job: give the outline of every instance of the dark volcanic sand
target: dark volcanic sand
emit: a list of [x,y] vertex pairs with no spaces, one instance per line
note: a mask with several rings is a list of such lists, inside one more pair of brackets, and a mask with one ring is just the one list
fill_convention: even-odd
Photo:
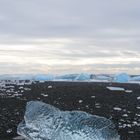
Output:
[[[137,107],[140,107],[140,101],[136,98],[140,96],[140,85],[136,84],[122,84],[110,83],[76,82],[49,82],[41,83],[37,82],[33,84],[21,86],[17,85],[12,85],[13,90],[7,93],[7,92],[11,87],[7,88],[6,91],[0,89],[0,140],[8,140],[8,138],[12,139],[13,137],[17,136],[16,129],[18,124],[23,118],[26,102],[32,100],[39,100],[55,106],[63,110],[81,110],[96,115],[105,116],[103,117],[111,118],[114,123],[115,123],[120,135],[122,140],[140,140],[140,109]],[[111,91],[106,88],[106,86],[116,86],[123,87],[128,90],[132,90],[132,93],[127,93],[124,91]],[[18,91],[18,95],[15,94],[16,91]],[[112,109],[116,106],[116,110]],[[10,85],[6,85],[7,87]],[[122,108],[120,109],[117,108]]]

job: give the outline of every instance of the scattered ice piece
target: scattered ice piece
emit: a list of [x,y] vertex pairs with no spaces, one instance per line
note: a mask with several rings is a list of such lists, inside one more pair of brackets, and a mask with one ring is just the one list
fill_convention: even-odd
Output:
[[128,131],[129,134],[134,134],[134,131]]
[[140,100],[140,96],[136,98],[138,99],[136,100]]
[[139,123],[135,121],[131,122],[135,125],[137,125]]
[[125,122],[125,120],[124,119],[120,119],[121,122]]
[[122,127],[124,128],[128,127],[131,128],[132,127],[131,124],[123,124]]
[[54,140],[120,140],[120,138],[116,130],[115,129],[115,125],[108,119],[94,115],[92,115],[82,111],[60,111],[59,109],[47,104],[37,101],[32,101],[27,103],[24,119],[18,126],[17,130],[18,134],[29,140],[47,140],[45,139]]
[[100,103],[95,103],[95,105],[100,105]]
[[125,90],[126,93],[132,93],[134,91],[130,90]]
[[99,106],[96,106],[94,107],[98,109],[102,107],[98,105]]
[[140,109],[140,107],[138,106],[135,108]]
[[50,85],[49,84],[48,89],[52,88],[52,85]]
[[117,111],[121,111],[122,109],[118,107],[114,107],[113,109]]
[[140,114],[136,114],[136,116],[140,117]]
[[24,88],[24,90],[29,91],[32,89],[30,88],[26,88],[28,87]]
[[123,109],[123,112],[126,112],[126,109]]
[[97,98],[95,96],[91,96],[91,98]]
[[114,91],[125,91],[125,89],[120,87],[108,87],[110,86],[106,87],[108,89]]
[[130,114],[131,112],[132,111],[128,111],[126,112]]
[[5,132],[10,133],[12,132],[12,129],[9,129]]
[[44,93],[40,94],[45,97],[48,97],[48,94],[42,94]]
[[86,108],[89,108],[89,105],[86,105]]
[[81,103],[84,101],[82,100],[80,100],[77,102]]
[[128,114],[124,114],[121,116],[125,117],[128,117]]
[[24,87],[20,86],[19,89],[24,89]]

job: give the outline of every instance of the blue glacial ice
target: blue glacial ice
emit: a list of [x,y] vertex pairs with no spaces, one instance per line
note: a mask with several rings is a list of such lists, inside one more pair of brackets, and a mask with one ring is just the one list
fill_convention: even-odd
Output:
[[103,117],[101,117],[89,114],[85,112],[79,111],[60,111],[59,109],[47,104],[37,101],[31,101],[27,103],[24,119],[18,126],[17,130],[18,134],[24,137],[25,139],[30,140],[120,140],[119,136],[115,128],[114,124],[110,120]]
[[90,80],[92,78],[90,77],[91,75],[86,73],[82,73],[78,75],[75,79],[75,81],[83,81]]
[[53,81],[54,80],[54,76],[49,74],[39,74],[34,76],[34,80],[39,81]]
[[130,76],[126,73],[119,73],[121,74],[116,74],[114,78],[114,82],[125,83],[129,82],[130,78]]

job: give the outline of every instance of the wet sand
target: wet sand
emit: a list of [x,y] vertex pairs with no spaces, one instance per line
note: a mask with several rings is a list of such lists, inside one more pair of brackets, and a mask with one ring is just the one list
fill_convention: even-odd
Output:
[[[25,85],[7,84],[2,88],[0,90],[0,140],[6,140],[11,139],[17,135],[16,130],[18,124],[22,119],[24,114],[26,102],[32,100],[39,100],[44,102],[55,106],[62,110],[80,110],[85,111],[94,115],[103,116],[109,118],[114,122],[122,140],[140,140],[140,99],[139,101],[140,93],[140,84],[128,84],[106,83],[82,82],[49,82],[41,83],[37,82],[30,85]],[[126,89],[121,91],[112,91],[106,88],[108,86],[112,86],[121,87]],[[2,90],[5,88],[7,90]]]

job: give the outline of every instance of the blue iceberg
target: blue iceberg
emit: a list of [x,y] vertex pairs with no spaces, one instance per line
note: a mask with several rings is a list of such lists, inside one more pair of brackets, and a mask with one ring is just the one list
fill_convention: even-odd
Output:
[[125,73],[122,73],[115,75],[114,80],[114,82],[125,83],[129,82],[130,78],[131,77],[127,74]]
[[60,111],[59,109],[45,103],[37,101],[31,101],[27,103],[24,119],[18,126],[17,130],[18,134],[29,140],[120,140],[119,136],[115,128],[114,124],[110,120],[103,117],[101,117],[89,114],[85,112],[79,111]]

